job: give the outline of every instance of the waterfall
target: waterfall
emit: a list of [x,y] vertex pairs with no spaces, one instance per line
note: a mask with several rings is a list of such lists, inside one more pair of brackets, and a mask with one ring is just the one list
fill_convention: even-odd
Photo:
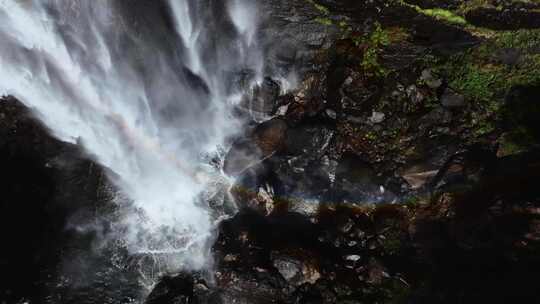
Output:
[[204,162],[201,156],[212,152],[242,126],[231,114],[231,106],[241,89],[232,87],[230,79],[236,70],[249,69],[260,78],[262,63],[256,40],[256,12],[251,0],[212,1],[182,0],[158,1],[18,0],[0,0],[0,93],[13,95],[34,111],[35,115],[62,141],[80,144],[97,162],[111,171],[110,178],[132,205],[117,221],[120,237],[131,253],[172,253],[175,257],[175,267],[198,269],[208,264],[208,243],[215,225],[207,205],[201,197],[212,177],[221,174]]

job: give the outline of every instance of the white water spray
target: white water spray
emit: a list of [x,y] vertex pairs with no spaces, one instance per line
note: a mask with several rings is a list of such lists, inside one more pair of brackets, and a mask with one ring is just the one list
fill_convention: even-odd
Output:
[[[235,95],[226,86],[227,72],[246,67],[261,74],[262,66],[255,39],[255,14],[251,1],[232,0],[225,9],[230,15],[222,23],[209,13],[206,1],[172,0],[165,3],[171,15],[176,33],[154,37],[136,31],[122,12],[120,1],[56,0],[0,0],[0,93],[13,95],[35,111],[36,116],[44,122],[59,139],[72,143],[79,142],[100,163],[114,172],[113,181],[132,202],[134,211],[124,215],[117,223],[123,228],[121,237],[131,253],[171,253],[175,255],[175,267],[202,268],[208,261],[208,242],[213,226],[208,209],[200,199],[209,177],[198,173],[211,171],[200,159],[200,155],[212,151],[241,126],[230,116],[228,95]],[[233,30],[221,29],[222,24],[229,24]]]

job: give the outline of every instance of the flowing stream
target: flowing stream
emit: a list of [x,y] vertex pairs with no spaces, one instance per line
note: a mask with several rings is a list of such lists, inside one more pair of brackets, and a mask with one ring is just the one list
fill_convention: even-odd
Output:
[[109,177],[131,204],[128,212],[116,219],[117,235],[131,254],[168,254],[174,258],[171,264],[177,269],[199,269],[207,267],[210,262],[208,249],[215,223],[207,203],[201,196],[215,177],[219,179],[220,171],[209,165],[204,156],[211,154],[242,126],[242,122],[231,116],[231,106],[243,91],[230,85],[235,71],[250,70],[253,82],[261,78],[262,68],[261,54],[256,40],[257,12],[251,0],[210,1],[206,0],[128,1],[48,0],[0,0],[0,93],[13,95],[33,110],[36,116],[61,140],[79,144],[99,163],[111,172]]

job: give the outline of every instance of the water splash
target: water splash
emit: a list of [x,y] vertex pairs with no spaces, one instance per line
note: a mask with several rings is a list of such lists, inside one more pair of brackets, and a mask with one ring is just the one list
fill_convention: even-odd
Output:
[[115,173],[110,178],[130,200],[130,208],[116,221],[122,238],[131,253],[174,253],[175,267],[200,268],[208,263],[208,244],[213,226],[207,205],[200,197],[215,172],[201,160],[200,156],[213,150],[241,126],[230,114],[230,96],[237,96],[227,85],[230,72],[240,68],[248,68],[262,74],[262,62],[255,38],[256,20],[252,2],[235,0],[226,4],[227,17],[209,13],[215,10],[211,1],[171,0],[167,2],[158,1],[156,12],[167,11],[174,27],[173,33],[162,15],[147,13],[154,19],[146,23],[132,20],[133,14],[125,6],[131,5],[145,13],[144,1],[126,3],[122,1],[52,0],[5,1],[0,0],[0,92],[15,96],[35,111],[36,116],[61,140],[81,144],[101,164]]

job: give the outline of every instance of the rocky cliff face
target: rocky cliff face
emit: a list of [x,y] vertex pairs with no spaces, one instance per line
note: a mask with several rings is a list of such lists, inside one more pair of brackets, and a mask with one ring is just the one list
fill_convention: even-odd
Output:
[[[217,267],[214,273],[174,277],[163,281],[149,298],[149,303],[174,303],[174,284],[187,284],[190,294],[182,293],[188,303],[227,303],[234,299],[241,303],[344,303],[503,302],[507,299],[534,301],[538,299],[530,282],[540,263],[533,253],[538,250],[538,193],[534,185],[539,158],[537,128],[531,119],[538,114],[537,101],[538,73],[533,67],[537,65],[538,30],[529,16],[536,14],[535,6],[516,2],[410,1],[265,1],[271,18],[263,34],[279,38],[270,52],[269,65],[298,70],[298,87],[287,92],[256,95],[259,108],[270,120],[258,124],[228,152],[225,171],[239,177],[232,192],[241,208],[240,214],[222,223],[215,249]],[[260,91],[271,92],[280,79],[268,79]],[[241,159],[246,153],[259,158]]]
[[84,153],[80,147],[56,140],[44,126],[38,123],[32,112],[13,97],[2,97],[0,101],[0,180],[2,184],[2,194],[0,198],[0,236],[3,245],[0,260],[2,271],[0,278],[0,298],[3,303],[119,303],[139,298],[141,294],[140,283],[133,271],[134,267],[116,265],[126,259],[123,252],[104,242],[111,229],[107,218],[115,216],[118,206],[112,202],[115,189],[106,177],[106,170],[92,161],[92,157]]
[[[540,177],[539,131],[538,124],[540,89],[540,28],[535,17],[539,11],[536,1],[423,1],[274,0],[261,2],[262,20],[260,34],[267,43],[267,75],[279,75],[267,78],[244,104],[239,105],[238,114],[252,121],[242,137],[235,140],[224,162],[224,171],[238,179],[231,191],[241,211],[221,224],[214,248],[215,268],[205,273],[186,273],[163,278],[150,294],[146,303],[474,303],[539,302],[534,279],[540,268],[540,193],[536,184]],[[13,98],[0,102],[1,143],[2,181],[8,191],[2,197],[3,234],[10,248],[25,248],[1,254],[0,262],[8,268],[9,278],[23,273],[22,280],[4,280],[5,297],[16,302],[32,287],[34,299],[40,299],[47,288],[38,283],[56,272],[41,265],[56,265],[59,256],[79,235],[64,229],[75,218],[92,218],[93,210],[107,208],[102,170],[82,156],[78,148],[54,141]],[[24,227],[24,237],[10,233],[13,227]],[[296,86],[289,90],[282,79],[296,80]],[[111,274],[129,283],[129,275]],[[103,295],[112,304],[118,298]]]

